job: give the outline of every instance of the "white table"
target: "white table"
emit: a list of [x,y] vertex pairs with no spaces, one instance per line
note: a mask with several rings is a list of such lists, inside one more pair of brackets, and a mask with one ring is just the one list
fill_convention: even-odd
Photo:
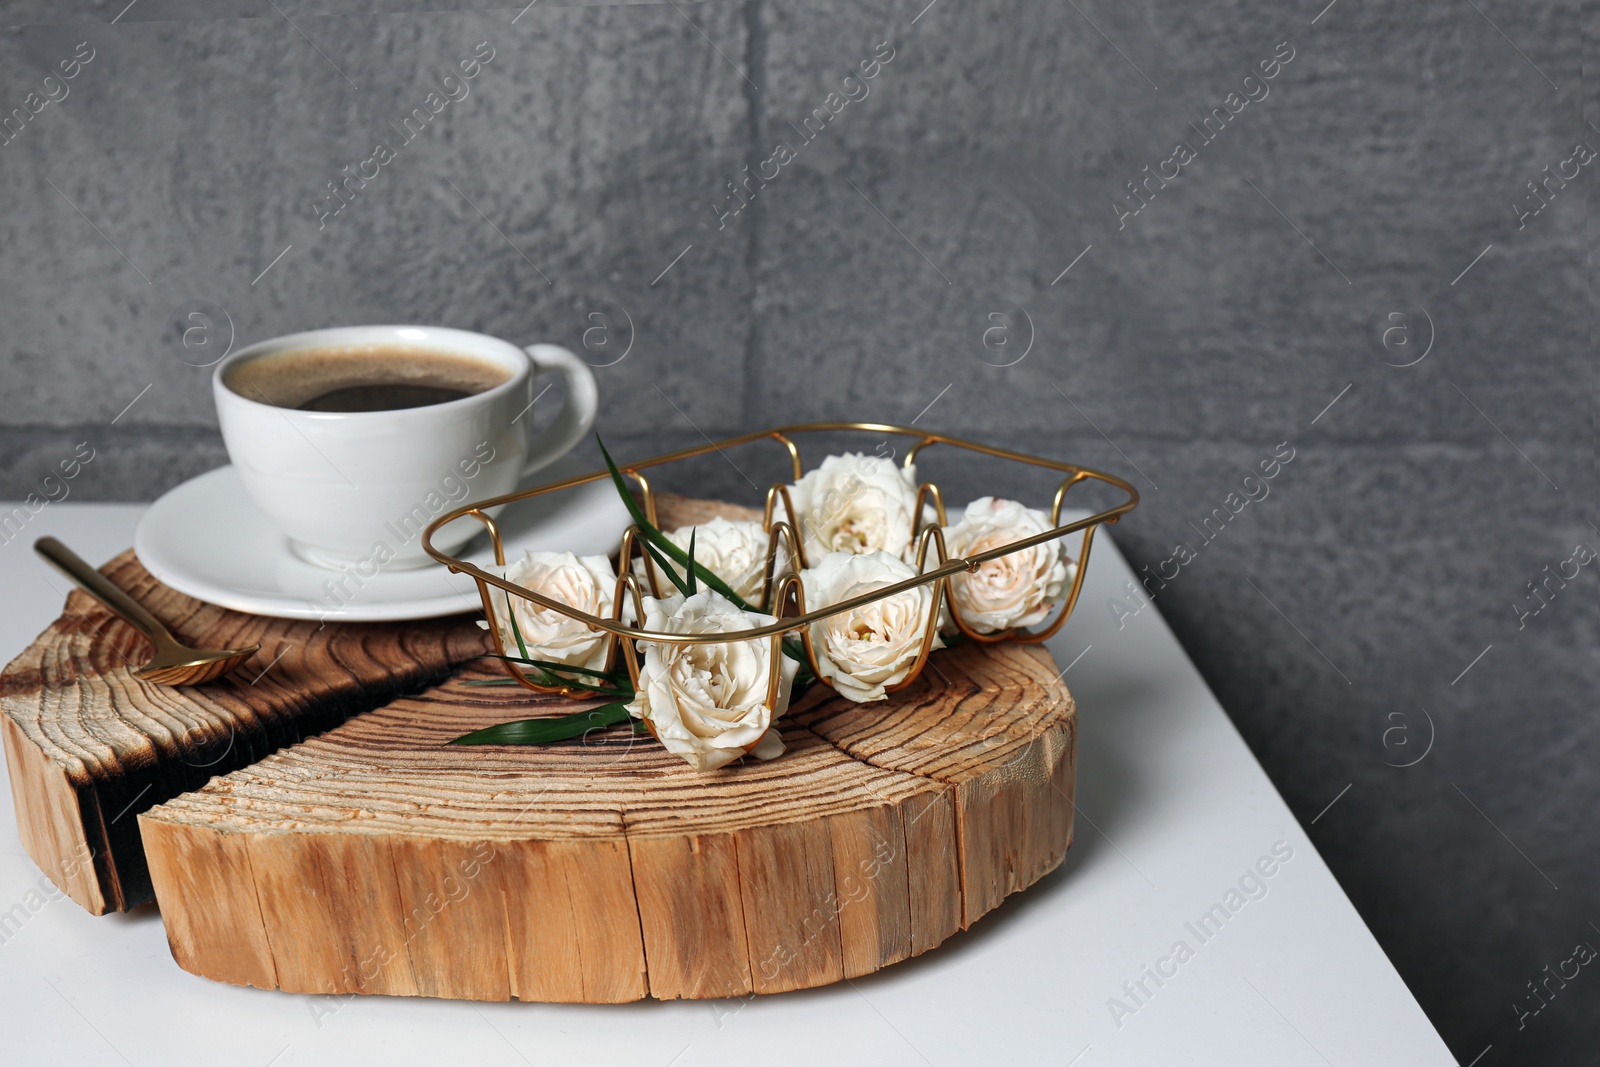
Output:
[[[853,983],[744,1001],[643,1003],[621,1006],[487,1004],[386,997],[315,997],[227,986],[189,975],[171,961],[157,910],[94,918],[63,897],[38,905],[48,884],[19,846],[8,787],[0,804],[0,1045],[5,1063],[231,1064],[258,1067],[320,1063],[643,1064],[647,1067],[815,1063],[1152,1065],[1453,1064],[1453,1059],[1153,606],[1118,629],[1106,602],[1132,574],[1105,535],[1098,539],[1080,611],[1051,645],[1080,707],[1078,837],[1062,868],[933,952]],[[11,658],[59,612],[66,584],[31,553],[32,539],[51,532],[97,563],[130,545],[141,506],[51,504],[0,552],[0,655]],[[1278,842],[1289,858],[1230,901],[1225,894]],[[1202,941],[1193,928],[1215,903],[1229,916]],[[1193,955],[1180,962],[1168,954],[1181,939]],[[1168,972],[1158,986],[1145,967]]]

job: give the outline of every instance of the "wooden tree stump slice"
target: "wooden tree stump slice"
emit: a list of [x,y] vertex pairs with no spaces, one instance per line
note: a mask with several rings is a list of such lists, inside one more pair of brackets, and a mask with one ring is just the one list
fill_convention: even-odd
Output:
[[618,729],[593,740],[538,747],[445,747],[451,738],[507,719],[573,711],[571,701],[464,683],[495,674],[478,666],[416,696],[405,697],[152,809],[139,817],[150,868],[175,958],[189,971],[233,983],[311,993],[368,993],[597,1003],[777,992],[857,977],[929,949],[1060,864],[1071,841],[1075,711],[1047,653],[1030,647],[964,645],[934,656],[940,671],[884,702],[858,706],[831,695],[785,718],[783,756],[700,774],[650,740]]
[[[627,729],[548,747],[446,747],[447,740],[497,722],[580,707],[565,699],[467,683],[498,675],[472,616],[407,624],[330,626],[255,618],[204,605],[159,586],[125,553],[105,569],[181,632],[207,644],[261,641],[261,666],[201,689],[164,689],[133,680],[123,661],[142,662],[138,637],[76,593],[63,616],[0,676],[6,747],[25,845],[55,881],[93,911],[130,906],[154,891],[179,965],[217,980],[294,991],[605,1003],[645,998],[714,998],[806,988],[862,975],[933,948],[1057,866],[1073,839],[1075,707],[1046,651],[1032,646],[964,644],[935,654],[919,682],[885,701],[860,706],[815,689],[781,721],[786,753],[704,774]],[[659,521],[668,528],[746,509],[661,497]]]

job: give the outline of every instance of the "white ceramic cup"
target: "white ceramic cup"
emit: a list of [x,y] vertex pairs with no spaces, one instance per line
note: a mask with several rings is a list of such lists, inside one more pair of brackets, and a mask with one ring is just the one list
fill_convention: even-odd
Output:
[[[212,388],[227,452],[250,498],[284,532],[297,555],[319,565],[341,569],[357,565],[402,569],[431,563],[421,544],[421,530],[437,516],[463,502],[512,492],[520,479],[566,454],[591,429],[597,413],[597,386],[589,367],[566,348],[539,343],[525,349],[483,334],[432,326],[366,326],[317,330],[280,337],[247,347],[218,364]],[[404,347],[462,356],[504,367],[507,380],[487,390],[445,403],[387,411],[325,412],[278,407],[235,393],[225,382],[241,363],[298,351],[373,345]],[[558,372],[566,381],[566,402],[560,414],[537,436],[532,435],[535,376]],[[457,550],[484,527],[469,518],[442,527],[432,544],[446,552]]]

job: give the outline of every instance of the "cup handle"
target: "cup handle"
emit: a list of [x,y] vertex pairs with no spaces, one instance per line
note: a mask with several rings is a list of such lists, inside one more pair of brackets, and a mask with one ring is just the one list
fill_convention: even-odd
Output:
[[568,453],[591,429],[597,416],[598,402],[597,384],[589,366],[567,348],[549,344],[533,344],[524,349],[533,363],[535,376],[558,372],[564,377],[567,391],[566,402],[560,414],[551,425],[530,442],[528,456],[521,473],[524,478]]

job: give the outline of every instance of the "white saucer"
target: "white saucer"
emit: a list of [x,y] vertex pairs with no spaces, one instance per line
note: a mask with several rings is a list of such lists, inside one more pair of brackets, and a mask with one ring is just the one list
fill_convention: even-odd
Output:
[[[435,563],[413,570],[382,570],[365,581],[351,571],[342,592],[333,583],[344,574],[308,563],[292,551],[287,539],[251,502],[232,466],[224,466],[188,481],[163,495],[141,518],[135,536],[135,553],[152,576],[180,592],[233,610],[274,617],[346,621],[386,621],[430,618],[482,609],[475,581]],[[610,480],[604,479],[509,506],[498,519],[508,562],[520,557],[525,549],[609,555],[616,551],[630,519]],[[580,464],[564,458],[538,474],[535,482],[544,484],[587,472]],[[492,571],[493,555],[485,533],[468,543],[465,560]]]

